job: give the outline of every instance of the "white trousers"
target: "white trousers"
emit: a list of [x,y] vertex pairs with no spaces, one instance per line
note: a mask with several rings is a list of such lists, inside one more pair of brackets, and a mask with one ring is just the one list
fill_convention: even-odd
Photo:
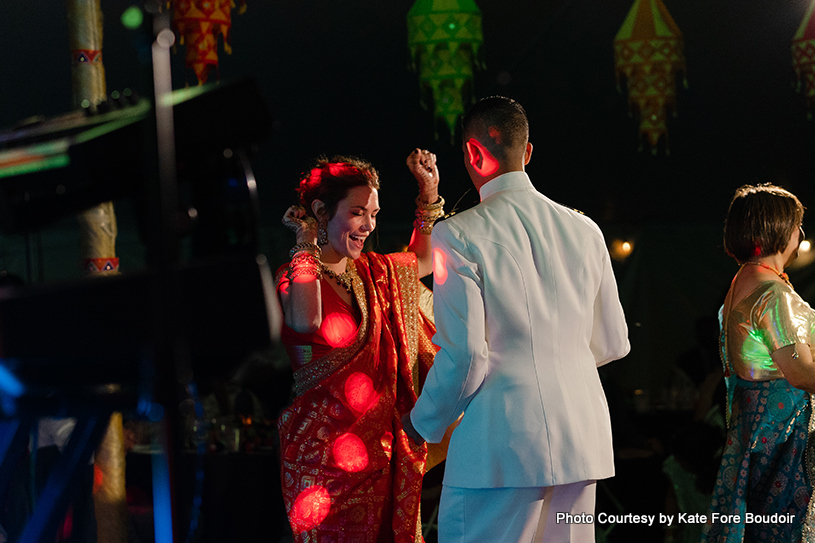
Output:
[[546,487],[474,489],[444,486],[442,491],[439,513],[438,542],[444,543],[595,543],[594,523],[568,523],[562,519],[558,522],[557,513],[595,515],[596,481],[584,481],[570,484]]

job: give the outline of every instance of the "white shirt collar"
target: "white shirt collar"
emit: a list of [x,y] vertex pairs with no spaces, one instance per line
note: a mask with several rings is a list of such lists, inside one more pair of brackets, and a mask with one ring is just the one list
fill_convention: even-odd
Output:
[[514,189],[523,188],[534,188],[529,177],[524,171],[511,171],[496,177],[483,185],[479,190],[481,202],[498,192]]

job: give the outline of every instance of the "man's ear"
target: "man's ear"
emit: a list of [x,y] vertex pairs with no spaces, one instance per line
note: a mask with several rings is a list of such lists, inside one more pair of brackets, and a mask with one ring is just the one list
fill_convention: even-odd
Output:
[[481,170],[481,165],[483,161],[483,156],[479,147],[481,147],[473,143],[474,139],[472,138],[466,142],[466,147],[468,155],[468,162],[477,170]]
[[524,153],[524,165],[527,165],[531,159],[533,148],[532,144],[529,142],[527,142],[526,147]]
[[466,143],[468,151],[468,158],[469,162],[477,173],[483,177],[487,177],[497,172],[500,166],[499,162],[483,144],[475,138],[470,138]]

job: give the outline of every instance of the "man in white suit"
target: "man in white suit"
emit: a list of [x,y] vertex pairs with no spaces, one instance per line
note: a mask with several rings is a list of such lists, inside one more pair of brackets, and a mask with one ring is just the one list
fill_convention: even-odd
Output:
[[594,523],[585,523],[587,516],[557,519],[557,513],[594,515],[596,481],[614,475],[611,428],[606,400],[596,367],[628,354],[627,328],[603,235],[597,225],[582,214],[551,201],[535,189],[524,170],[531,156],[527,117],[521,105],[509,98],[493,97],[478,102],[462,122],[466,168],[481,197],[481,203],[436,225],[432,235],[434,258],[434,308],[437,330],[434,341],[440,348],[415,407],[403,420],[407,433],[416,441],[439,442],[450,424],[464,414],[450,441],[439,515],[439,543],[540,541],[563,542],[594,542]]

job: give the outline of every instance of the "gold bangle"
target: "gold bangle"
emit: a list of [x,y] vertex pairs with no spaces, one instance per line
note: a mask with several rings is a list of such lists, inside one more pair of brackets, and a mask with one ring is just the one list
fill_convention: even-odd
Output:
[[430,235],[434,226],[435,222],[431,223],[427,223],[421,219],[417,218],[413,224],[414,229],[418,231],[424,235]]
[[304,251],[312,253],[319,259],[321,256],[321,248],[314,243],[308,242],[303,242],[295,245],[290,251],[289,255],[291,260],[295,254],[299,252]]
[[429,235],[431,233],[436,221],[443,215],[440,214],[431,216],[427,215],[421,214],[417,211],[416,218],[413,223],[413,227],[417,230],[422,234]]
[[302,251],[298,251],[292,258],[290,263],[290,267],[295,267],[305,265],[320,267],[321,261],[313,254],[308,252]]
[[430,212],[418,209],[414,212],[417,218],[424,219],[430,221],[434,221],[443,216],[444,214],[443,208],[438,210]]
[[415,202],[418,209],[425,211],[434,211],[441,210],[443,207],[445,202],[443,197],[439,196],[436,202],[431,204],[427,204],[421,201],[421,196],[417,196]]
[[295,253],[289,265],[286,275],[291,280],[295,277],[306,274],[312,275],[318,278],[321,276],[321,261],[312,253],[305,250],[300,250]]
[[289,269],[287,276],[290,281],[293,281],[297,277],[303,275],[307,275],[312,276],[318,281],[321,277],[320,268],[312,268],[303,266],[305,267],[294,269]]
[[435,222],[444,215],[443,206],[445,204],[443,197],[439,196],[438,200],[432,204],[424,204],[418,196],[416,200],[417,208],[415,214],[416,218],[413,223],[414,229],[418,230],[421,234],[427,235],[431,234]]

